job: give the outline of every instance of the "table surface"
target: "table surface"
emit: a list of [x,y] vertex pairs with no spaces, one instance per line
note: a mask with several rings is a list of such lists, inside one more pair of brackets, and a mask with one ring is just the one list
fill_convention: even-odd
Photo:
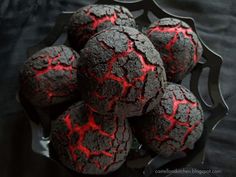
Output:
[[[56,16],[62,11],[73,11],[84,5],[96,2],[95,0],[59,0],[55,1],[51,0],[1,0],[0,5],[0,69],[1,73],[0,78],[0,94],[0,105],[1,109],[0,114],[0,177],[29,177],[70,176],[68,171],[44,157],[43,157],[31,151],[31,133],[30,126],[24,114],[21,106],[16,102],[15,95],[18,88],[18,72],[26,58],[26,49],[44,38],[54,24]],[[235,60],[236,50],[235,51],[236,43],[236,1],[232,0],[216,0],[212,1],[200,0],[157,0],[161,6],[170,12],[177,15],[192,17],[195,19],[198,32],[207,45],[222,56],[224,60],[220,77],[222,92],[230,109],[229,115],[219,124],[211,135],[207,143],[206,150],[206,162],[203,168],[208,169],[216,169],[222,172],[215,174],[213,176],[225,177],[236,176],[236,109],[236,96],[235,92],[236,88],[236,76],[235,72],[236,64]],[[180,175],[174,174],[170,176],[197,176],[193,174]],[[208,173],[200,176],[210,176]],[[208,93],[203,93],[204,97]]]

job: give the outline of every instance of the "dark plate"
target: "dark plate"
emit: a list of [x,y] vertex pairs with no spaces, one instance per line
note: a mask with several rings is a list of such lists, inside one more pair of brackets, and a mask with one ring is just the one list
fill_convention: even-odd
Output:
[[[203,47],[203,55],[200,61],[189,75],[184,81],[183,84],[191,90],[199,100],[204,110],[205,118],[204,131],[201,137],[195,145],[195,148],[187,153],[178,153],[168,159],[159,157],[149,152],[142,147],[136,144],[131,151],[127,161],[119,170],[107,176],[128,177],[155,176],[166,176],[169,174],[156,174],[153,172],[157,169],[164,169],[168,168],[169,170],[178,168],[189,167],[202,164],[204,163],[204,148],[209,135],[228,112],[228,108],[221,93],[219,80],[220,70],[222,63],[222,58],[218,54],[214,52],[201,40]],[[175,16],[161,9],[157,3],[153,0],[141,0],[125,1],[101,0],[96,4],[117,4],[127,7],[134,15],[139,29],[142,30],[146,28],[152,22],[160,18],[168,17],[172,17],[180,19],[184,21],[190,25],[196,33],[197,33],[193,19],[186,17]],[[31,123],[32,131],[32,149],[39,154],[53,158],[49,154],[48,143],[49,145],[49,139],[43,137],[47,136],[50,129],[50,122],[47,121],[50,115],[46,112],[33,107],[18,94],[18,99],[25,109],[25,111],[28,116]],[[57,18],[54,27],[44,39],[36,45],[28,49],[27,54],[29,56],[43,48],[52,45],[66,43],[66,35],[67,23],[73,12],[62,12]],[[204,99],[201,93],[204,89],[208,91],[208,99]],[[72,172],[72,176],[82,176],[79,175]],[[200,84],[201,79],[205,81],[205,84]],[[207,69],[209,74],[202,74]],[[52,160],[56,163],[59,162]]]

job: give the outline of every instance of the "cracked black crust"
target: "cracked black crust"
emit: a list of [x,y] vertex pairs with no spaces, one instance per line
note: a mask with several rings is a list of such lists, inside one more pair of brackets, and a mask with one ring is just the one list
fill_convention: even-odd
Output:
[[[137,121],[131,124],[135,134],[139,140],[141,142],[147,147],[161,156],[168,157],[179,151],[183,151],[187,149],[193,149],[195,143],[200,137],[203,131],[203,126],[204,118],[203,111],[200,104],[192,93],[181,85],[171,84],[171,83],[163,90],[163,94],[159,103],[151,112],[143,116],[138,118]],[[174,114],[173,102],[173,98],[179,101],[185,100],[188,103],[183,103],[178,106]],[[192,129],[185,138],[185,135],[190,127]],[[168,116],[171,116],[175,123],[171,122]],[[160,139],[156,139],[157,136]],[[193,105],[196,104],[196,106]]]
[[[173,82],[179,82],[193,69],[196,64],[193,59],[195,54],[198,62],[201,57],[203,50],[201,43],[196,34],[189,25],[182,21],[177,19],[171,18],[163,18],[151,24],[147,31],[149,39],[151,40],[155,47],[159,51],[164,63],[165,67],[168,81]],[[171,48],[171,53],[166,49],[166,45],[174,38],[175,34],[169,32],[165,32],[155,31],[150,32],[150,30],[157,27],[168,27],[170,28],[177,27],[191,30],[186,34],[189,36],[188,38],[183,35],[183,33],[178,33],[178,40],[173,44]],[[169,57],[173,59],[169,62],[165,59]]]
[[[22,69],[20,72],[20,90],[23,95],[32,105],[41,107],[45,107],[52,106],[63,103],[69,101],[75,100],[81,98],[78,90],[77,69],[79,55],[72,49],[62,45],[59,46],[47,47],[36,53],[32,56],[26,60]],[[50,69],[50,67],[57,67],[59,66],[67,68],[69,70],[58,70]],[[43,73],[38,75],[38,73],[46,71]],[[51,63],[50,65],[50,60],[54,59]]]
[[[77,10],[72,16],[69,23],[68,28],[68,39],[71,45],[74,49],[78,51],[83,48],[86,43],[90,37],[96,33],[104,29],[109,28],[115,25],[119,26],[123,26],[136,27],[136,24],[132,14],[131,13],[127,8],[121,6],[115,5],[117,6],[105,5],[89,5]],[[117,18],[114,24],[110,21],[108,20],[104,22],[99,25],[94,29],[92,26],[94,22],[94,19],[90,17],[93,17],[99,19],[106,17],[113,17],[115,14]]]
[[[112,112],[116,114],[125,113],[127,117],[138,116],[151,110],[157,104],[160,88],[165,87],[166,81],[166,76],[162,61],[159,54],[154,47],[148,38],[135,29],[127,27],[113,27],[113,28],[102,31],[91,38],[86,45],[84,49],[81,50],[81,61],[79,64],[79,70],[85,75],[79,75],[80,82],[88,83],[84,93],[86,102],[101,114],[105,114]],[[154,68],[154,70],[144,73],[140,70],[145,66],[141,62],[139,55],[142,56],[146,64],[147,65]],[[125,86],[120,82],[116,80],[120,79],[131,85],[123,94]],[[108,108],[108,105],[115,96],[117,98],[114,103],[111,109]],[[106,74],[116,76],[118,79],[111,78],[106,79]],[[94,95],[94,92],[98,93],[104,99],[100,99],[98,96]],[[132,49],[128,49],[129,42],[132,42]],[[101,78],[105,80],[101,84],[97,78]],[[119,58],[113,63],[111,59],[115,57]],[[143,77],[143,81],[134,79]],[[109,72],[109,63],[112,68]],[[130,50],[127,54],[127,50]]]
[[[58,119],[52,123],[52,132],[50,137],[54,153],[64,165],[71,169],[75,171],[83,174],[98,175],[103,175],[112,172],[116,170],[124,163],[129,151],[131,147],[132,139],[132,133],[127,120],[123,117],[118,117],[111,115],[107,116],[103,116],[93,112],[92,113],[90,108],[86,106],[82,101],[70,107],[63,115],[61,115]],[[72,146],[78,147],[79,144],[87,148],[92,152],[100,152],[104,151],[113,155],[111,157],[101,154],[97,155],[93,154],[88,158],[85,153],[78,148],[72,154],[69,147]],[[93,125],[84,133],[84,139],[82,143],[77,143],[81,135],[82,137],[81,131],[77,132],[75,126],[83,127],[88,125],[92,117],[94,117]],[[66,125],[65,120],[68,115],[70,115],[70,120],[73,128],[69,129],[67,123]],[[110,135],[114,136],[113,140],[111,137],[103,135],[99,132],[101,130]],[[101,167],[96,166],[96,163],[100,163]],[[73,159],[73,155],[77,155],[76,159]],[[95,123],[98,128],[93,128]]]

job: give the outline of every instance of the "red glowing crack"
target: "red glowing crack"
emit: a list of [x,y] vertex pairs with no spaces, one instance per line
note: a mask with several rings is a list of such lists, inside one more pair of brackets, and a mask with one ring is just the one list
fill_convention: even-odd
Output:
[[[111,139],[111,147],[114,143],[114,141],[119,128],[118,125],[118,118],[114,117],[115,126],[114,131],[110,134],[102,130],[100,125],[97,125],[94,120],[94,115],[93,111],[90,110],[87,116],[88,116],[88,122],[85,124],[81,126],[77,124],[72,125],[71,116],[70,114],[67,114],[64,119],[65,125],[66,125],[68,130],[67,137],[69,140],[69,150],[72,158],[76,165],[76,168],[81,171],[82,170],[83,171],[84,166],[81,166],[81,164],[77,164],[78,155],[74,152],[79,150],[81,152],[85,154],[88,159],[92,157],[93,156],[98,156],[103,155],[113,159],[111,163],[104,166],[101,165],[99,161],[94,160],[90,161],[95,164],[97,168],[102,169],[106,172],[112,164],[117,163],[116,160],[116,153],[118,152],[119,146],[118,146],[116,150],[114,150],[111,152],[107,152],[106,150],[98,151],[92,151],[83,145],[84,139],[85,136],[88,131],[96,131],[101,135],[102,135]],[[75,144],[72,144],[72,142],[71,135],[75,133],[79,134],[79,138]],[[123,138],[124,140],[124,134],[122,134]],[[123,143],[122,141],[119,143]],[[125,132],[125,127],[124,130]]]
[[116,24],[115,23],[117,19],[117,14],[115,13],[110,16],[107,15],[102,17],[98,17],[94,15],[89,11],[91,10],[88,10],[87,14],[92,20],[92,27],[95,31],[97,29],[99,25],[103,24],[105,22],[111,22],[112,24]]
[[80,126],[77,124],[76,123],[73,127],[72,125],[71,118],[69,114],[67,115],[66,116],[64,120],[66,124],[68,129],[69,129],[69,133],[67,134],[67,138],[71,140],[71,137],[72,133],[76,133],[79,134],[79,138],[76,144],[77,145],[72,145],[71,143],[69,147],[71,155],[72,156],[74,161],[76,161],[78,157],[77,156],[75,153],[76,150],[79,150],[85,154],[87,158],[89,158],[94,155],[97,156],[102,154],[108,156],[108,157],[112,157],[112,154],[108,152],[104,151],[93,152],[89,149],[83,145],[84,140],[85,136],[88,131],[94,130],[98,131],[98,133],[102,135],[111,138],[109,139],[114,139],[115,137],[115,135],[111,134],[109,134],[103,131],[100,126],[97,125],[94,121],[94,117],[92,113],[91,112],[88,116],[88,123],[82,126]]
[[[122,162],[122,160],[118,161],[116,160],[117,156],[117,153],[124,151],[127,151],[128,142],[130,142],[131,136],[129,132],[128,137],[128,138],[126,142],[125,141],[125,145],[124,148],[119,150],[120,147],[119,146],[116,148],[112,163],[111,163],[104,167],[104,171],[108,171],[108,170],[111,166],[116,164],[117,163]],[[125,133],[127,129],[126,130],[127,125],[126,127],[126,121],[123,121],[123,123],[124,123],[122,127],[123,127],[122,136],[122,140],[126,139],[125,138]],[[115,131],[114,133],[115,135],[118,131],[119,127],[117,126]],[[116,120],[116,125],[118,125],[118,117]],[[122,141],[118,143],[123,143]]]
[[169,61],[175,60],[175,58],[173,54],[172,49],[173,45],[177,42],[178,38],[178,34],[181,33],[185,36],[183,37],[190,39],[190,43],[191,42],[194,49],[194,53],[193,60],[195,64],[198,62],[198,58],[197,45],[193,38],[194,37],[190,34],[189,33],[193,32],[191,28],[185,28],[180,25],[175,25],[177,26],[158,26],[153,28],[148,31],[148,36],[149,36],[154,32],[172,33],[176,35],[174,36],[165,47],[169,52],[170,56],[170,58],[165,58],[163,59],[167,62],[171,62]]
[[85,11],[85,12],[88,17],[90,17],[91,21],[91,22],[86,23],[82,24],[81,23],[78,27],[75,23],[75,30],[74,28],[75,32],[76,30],[75,37],[77,32],[77,41],[75,41],[75,46],[76,44],[78,48],[83,48],[84,45],[87,41],[92,36],[96,33],[98,32],[97,29],[99,26],[106,22],[110,22],[115,25],[116,21],[118,18],[116,13],[115,13],[111,15],[106,15],[102,17],[98,17],[90,12],[91,8],[90,8]]
[[[38,77],[47,73],[53,70],[56,71],[68,71],[72,72],[73,70],[77,70],[71,65],[67,65],[60,63],[60,61],[58,60],[61,56],[60,52],[57,56],[53,57],[48,57],[47,62],[48,60],[48,67],[46,68],[44,68],[40,70],[34,69],[35,73],[35,77],[38,78]],[[73,54],[70,59],[71,63],[72,62],[75,60],[75,56]],[[55,62],[58,64],[53,64]]]
[[179,105],[184,104],[191,106],[187,109],[186,116],[188,116],[190,112],[190,110],[198,106],[198,103],[189,101],[190,100],[183,99],[185,100],[177,100],[174,96],[172,101],[173,105],[173,110],[171,114],[163,113],[160,117],[169,121],[170,122],[170,126],[166,129],[165,134],[162,136],[158,136],[154,137],[154,141],[155,140],[159,142],[163,142],[168,140],[171,139],[168,134],[172,131],[175,126],[178,125],[183,126],[187,128],[187,130],[181,143],[183,146],[188,136],[196,127],[197,126],[201,123],[201,121],[197,121],[192,127],[189,122],[190,121],[186,122],[181,122],[175,119],[175,116],[177,112]]
[[[145,57],[138,51],[134,48],[134,44],[130,39],[128,42],[127,50],[123,52],[119,53],[114,53],[112,57],[107,64],[108,65],[106,74],[100,78],[95,74],[91,72],[87,73],[96,80],[99,84],[103,84],[104,82],[108,80],[112,80],[116,81],[120,84],[122,85],[122,91],[121,96],[113,96],[113,98],[109,100],[108,107],[107,105],[108,110],[112,110],[112,109],[116,103],[120,98],[120,97],[124,97],[125,98],[128,93],[128,92],[131,87],[135,87],[135,82],[140,81],[144,83],[146,80],[147,74],[152,71],[155,71],[156,67],[155,65],[148,64]],[[121,77],[115,76],[112,72],[113,67],[115,62],[121,58],[126,57],[132,52],[134,52],[138,57],[141,63],[142,67],[141,72],[142,70],[142,75],[139,77],[134,78],[132,82],[128,82],[127,77],[128,76]],[[105,97],[101,95],[100,95],[96,92],[94,92],[93,95],[97,96],[98,99],[105,99]],[[139,100],[144,101],[145,101],[144,95],[140,95]]]
[[[33,70],[35,73],[35,79],[41,82],[41,80],[40,76],[44,75],[51,71],[70,71],[70,74],[69,79],[72,80],[72,72],[77,70],[75,69],[77,68],[73,68],[72,64],[70,65],[65,65],[61,63],[60,62],[59,60],[61,56],[61,54],[60,52],[57,56],[53,57],[48,57],[47,59],[48,63],[46,68],[40,69],[40,70],[33,68]],[[54,96],[55,97],[63,97],[68,95],[68,94],[57,92],[56,92],[51,88],[53,88],[50,83],[49,81],[47,84],[48,85],[48,89],[45,92],[47,95],[49,101],[51,102]],[[76,89],[77,85],[75,84],[68,84],[68,89],[72,91],[75,89]],[[68,61],[72,62],[75,60],[75,56],[73,54]],[[40,90],[35,90],[35,92],[40,92]],[[46,81],[47,80],[43,81],[46,82]],[[57,64],[54,64],[55,63]]]

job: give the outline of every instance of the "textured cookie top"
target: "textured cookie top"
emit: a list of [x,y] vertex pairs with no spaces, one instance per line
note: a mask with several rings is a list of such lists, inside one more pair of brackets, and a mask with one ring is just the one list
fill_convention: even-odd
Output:
[[107,116],[102,116],[93,112],[91,109],[82,103],[78,103],[70,108],[52,124],[52,128],[51,141],[53,145],[53,148],[61,162],[69,168],[83,174],[105,174],[114,171],[122,165],[129,151],[132,139],[131,132],[127,120],[123,117],[119,117],[111,115]]
[[76,98],[79,94],[78,90],[77,69],[78,62],[79,56],[75,51],[65,46],[61,45],[62,46],[58,46],[48,47],[43,49],[32,56],[24,63],[24,66],[20,73],[20,82],[22,94],[34,105],[41,106],[41,107],[54,105],[60,103]]
[[201,43],[198,38],[194,31],[193,31],[189,25],[184,22],[177,19],[169,18],[163,18],[158,21],[154,22],[147,30],[147,34],[149,38],[153,43],[155,47],[160,53],[164,63],[167,75],[168,81],[176,82],[181,81],[188,72],[192,70],[201,57],[203,51]]
[[135,29],[127,27],[113,27],[113,28],[105,30],[97,34],[90,39],[83,50],[81,50],[81,62],[79,65],[80,70],[85,76],[89,82],[88,86],[87,97],[85,99],[91,107],[100,113],[105,114],[109,112],[114,112],[118,114],[124,111],[128,117],[132,116],[139,115],[152,109],[155,104],[156,98],[159,94],[160,87],[164,87],[166,79],[165,72],[162,61],[159,54],[147,37]]
[[158,106],[152,111],[138,120],[137,127],[135,127],[136,133],[140,140],[144,142],[144,144],[160,155],[169,156],[176,152],[181,151],[188,149],[192,149],[195,143],[201,135],[203,130],[203,120],[204,122],[203,112],[200,104],[192,93],[181,85],[169,84],[164,91]]
[[76,11],[72,16],[69,23],[68,32],[68,38],[71,43],[72,47],[73,47],[77,50],[80,50],[85,44],[90,37],[99,31],[116,25],[121,26],[126,26],[135,27],[136,25],[135,21],[132,14],[130,13],[128,9],[125,8],[120,6],[102,5],[90,5],[82,8]]

